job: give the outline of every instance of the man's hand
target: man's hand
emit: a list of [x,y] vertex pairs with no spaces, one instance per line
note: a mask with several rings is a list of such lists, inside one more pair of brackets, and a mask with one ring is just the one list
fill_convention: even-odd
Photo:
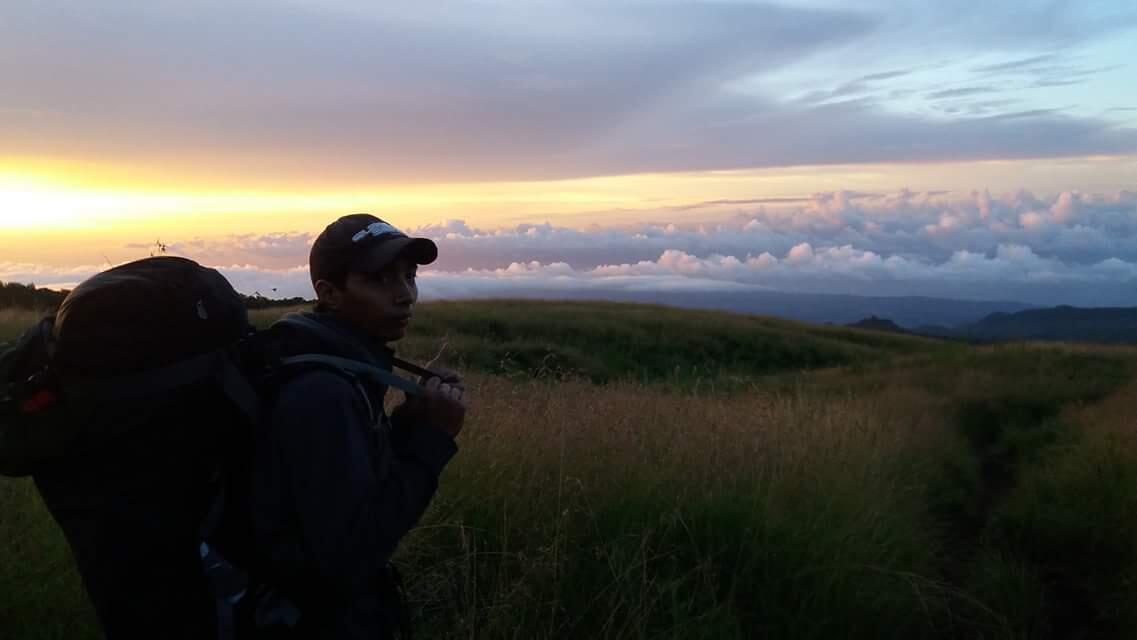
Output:
[[459,378],[453,383],[444,382],[442,378],[434,377],[428,380],[424,386],[426,393],[420,398],[423,405],[423,417],[425,421],[442,429],[452,437],[456,437],[463,428],[465,415],[468,405],[464,397],[464,391]]
[[[432,370],[441,383],[448,384],[452,387],[458,387],[464,390],[464,386],[463,379],[460,373],[446,368],[439,367],[430,369]],[[420,379],[420,385],[426,386],[431,376],[425,376]]]
[[463,428],[465,415],[468,405],[464,395],[465,391],[461,375],[453,371],[442,369],[435,371],[439,375],[423,379],[420,383],[426,392],[419,396],[408,396],[405,402],[394,411],[401,421],[408,425],[425,422],[448,433],[452,437],[456,437]]

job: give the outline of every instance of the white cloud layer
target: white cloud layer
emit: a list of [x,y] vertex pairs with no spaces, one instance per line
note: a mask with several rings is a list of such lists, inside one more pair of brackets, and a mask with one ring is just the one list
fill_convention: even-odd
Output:
[[[532,223],[506,229],[482,230],[456,219],[410,231],[434,238],[440,246],[441,259],[421,277],[423,298],[501,296],[539,291],[744,291],[757,289],[874,295],[915,295],[1097,305],[1137,304],[1137,193],[1088,194],[1069,192],[1043,198],[1024,191],[1000,196],[979,192],[962,195],[901,192],[889,194],[823,193],[791,206],[760,206],[705,225],[662,224],[580,230]],[[242,235],[218,240],[197,239],[170,245],[170,251],[220,268],[241,291],[274,297],[311,296],[306,264],[311,235],[274,233],[261,236]],[[100,269],[96,265],[62,269],[0,262],[0,280],[32,282],[43,285],[72,284]],[[657,212],[679,220],[694,209],[723,207],[718,202]]]

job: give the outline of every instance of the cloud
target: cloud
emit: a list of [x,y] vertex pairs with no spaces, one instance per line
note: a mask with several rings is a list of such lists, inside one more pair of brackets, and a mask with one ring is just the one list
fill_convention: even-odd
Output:
[[860,81],[874,81],[892,79],[909,75],[913,72],[913,69],[901,69],[897,70],[894,70],[869,74],[867,75],[861,76]]
[[972,52],[995,50],[1010,58],[1004,69],[1045,63],[1049,57],[1062,58],[1062,50],[1082,42],[1095,41],[1132,29],[1137,22],[1137,11],[1128,3],[1100,3],[996,1],[977,4],[972,0],[946,0],[930,4],[921,0],[867,0],[857,4],[883,10],[886,22],[882,29],[890,37],[866,43],[872,54],[893,47],[921,44],[927,53],[961,49]]
[[[574,229],[545,224],[522,224],[510,228],[478,229],[459,219],[407,230],[433,238],[440,246],[440,260],[421,273],[424,297],[506,295],[523,290],[779,290],[880,295],[920,294],[981,299],[1018,299],[1033,303],[1134,304],[1137,284],[1137,193],[1063,193],[1047,198],[1023,191],[994,195],[984,190],[967,194],[900,192],[886,193],[824,192],[802,201],[763,203],[708,224],[652,224]],[[306,266],[310,234],[268,234],[192,240],[170,245],[170,251],[219,267],[240,291],[277,297],[312,296]],[[55,269],[37,265],[0,263],[0,279],[42,284],[73,283],[99,270],[94,266]],[[685,215],[737,210],[737,204],[708,201],[658,212],[682,220]]]
[[1126,192],[1096,194],[1072,192],[1041,198],[1023,190],[997,196],[981,190],[964,195],[902,191],[884,194],[862,194],[847,192],[818,193],[799,204],[762,205],[731,215],[738,207],[702,202],[702,208],[678,207],[675,220],[696,212],[704,219],[718,212],[724,217],[719,223],[634,225],[622,228],[571,229],[549,225],[519,225],[513,228],[481,230],[458,220],[413,230],[436,239],[441,248],[440,267],[444,269],[486,268],[509,262],[564,262],[578,268],[627,261],[653,259],[671,248],[700,256],[711,255],[784,254],[803,242],[815,247],[850,245],[884,255],[898,255],[940,261],[961,250],[991,255],[999,245],[1028,245],[1041,256],[1084,265],[1113,257],[1137,261],[1137,194]]
[[[702,257],[713,255],[744,256],[765,253],[784,255],[803,242],[814,248],[847,245],[882,255],[943,261],[960,250],[991,256],[1000,245],[1025,245],[1044,258],[1082,265],[1113,258],[1137,261],[1137,192],[1102,193],[1066,192],[1044,198],[1023,190],[995,195],[985,190],[963,193],[901,191],[888,193],[822,192],[803,198],[706,201],[656,210],[644,216],[677,221],[579,229],[543,223],[481,229],[457,218],[406,230],[410,233],[432,237],[441,247],[437,270],[492,269],[508,263],[565,263],[577,269],[654,259],[671,249]],[[306,263],[313,236],[305,233],[196,238],[169,245],[170,251],[212,264],[247,264],[273,268],[289,268]],[[690,217],[718,222],[681,223]]]
[[[324,157],[368,175],[419,179],[430,166],[437,177],[513,177],[529,158],[547,157],[545,174],[582,173],[587,148],[629,122],[707,94],[730,75],[798,59],[820,46],[865,31],[872,21],[856,13],[730,3],[673,5],[664,11],[630,3],[598,3],[582,8],[554,3],[473,6],[411,11],[392,2],[367,7],[297,3],[283,10],[277,3],[207,3],[190,11],[167,4],[106,3],[96,10],[49,2],[14,7],[0,32],[0,71],[9,104],[2,131],[10,148],[36,148],[39,141],[65,138],[71,147],[106,152],[137,148],[153,154],[169,148],[193,154],[217,153],[219,162],[235,151],[271,165],[320,167]],[[17,60],[36,60],[32,71]],[[99,50],[95,58],[82,45]]]
[[244,234],[230,236],[220,241],[198,238],[172,243],[166,246],[169,252],[189,257],[200,262],[212,264],[234,264],[247,263],[279,268],[292,266],[307,260],[309,250],[315,239],[314,235],[309,233],[294,232],[290,233]]
[[[888,194],[820,193],[799,205],[763,206],[712,225],[645,225],[620,229],[573,230],[545,225],[521,225],[511,229],[479,230],[457,221],[416,230],[437,239],[442,253],[439,277],[447,292],[460,291],[462,278],[475,278],[480,288],[495,290],[488,280],[527,284],[556,279],[556,286],[620,287],[627,284],[605,278],[690,278],[683,286],[709,281],[771,289],[870,294],[922,294],[990,299],[1015,298],[1037,303],[1134,304],[1133,288],[1137,283],[1137,193],[1063,193],[1048,198],[1021,191],[995,196],[984,190],[962,195],[902,191]],[[505,255],[513,262],[512,269],[490,266]]]
[[982,86],[977,87],[964,87],[942,90],[927,94],[927,98],[935,100],[940,99],[966,97],[983,94],[999,92],[999,90],[992,87]]
[[34,284],[39,287],[57,289],[71,287],[107,268],[107,266],[85,265],[65,267],[28,263],[18,263],[6,261],[0,261],[0,282],[14,282],[26,284]]
[[1003,73],[1020,69],[1034,67],[1041,64],[1048,64],[1058,61],[1061,57],[1056,53],[1050,53],[994,64],[978,66],[973,69],[976,73]]
[[[1075,4],[1009,7],[997,2],[963,9],[957,3],[869,3],[859,10],[733,2],[484,3],[413,9],[400,3],[306,2],[195,3],[192,10],[175,3],[106,2],[95,5],[47,0],[8,7],[0,27],[0,84],[6,88],[0,130],[8,154],[134,162],[229,177],[235,174],[282,181],[322,174],[345,183],[559,178],[643,172],[866,162],[980,159],[1127,153],[1137,149],[1137,133],[1097,117],[1056,112],[1051,105],[1028,109],[1034,117],[976,119],[964,108],[950,121],[893,105],[873,92],[920,75],[908,63],[931,42],[947,57],[1074,46],[1133,26],[1133,10],[1107,16]],[[805,105],[791,102],[766,80],[779,74],[808,79],[822,60],[837,81]],[[1041,66],[1052,62],[1037,55],[985,66],[1001,74],[1024,69],[1053,80]],[[886,70],[866,74],[859,61],[886,51]],[[750,81],[754,91],[735,90]]]
[[1106,297],[1096,304],[1123,304],[1125,291],[1137,285],[1137,263],[1112,258],[1088,265],[1074,265],[1036,255],[1028,246],[999,245],[992,256],[960,250],[939,264],[898,256],[886,257],[846,245],[815,249],[804,242],[780,257],[767,253],[745,257],[714,255],[702,258],[680,251],[666,251],[654,260],[600,266],[579,271],[563,263],[515,263],[500,269],[425,273],[420,284],[425,299],[508,296],[515,292],[602,291],[736,291],[740,292],[768,290],[827,293],[918,295],[988,299],[1020,299],[1040,304],[1074,303],[1095,304],[1094,300],[1074,290],[1080,287],[1104,287]]
[[215,266],[232,284],[235,289],[247,295],[260,295],[271,298],[286,298],[299,297],[307,299],[314,297],[308,269],[306,265],[280,269],[273,269],[250,265],[219,265]]

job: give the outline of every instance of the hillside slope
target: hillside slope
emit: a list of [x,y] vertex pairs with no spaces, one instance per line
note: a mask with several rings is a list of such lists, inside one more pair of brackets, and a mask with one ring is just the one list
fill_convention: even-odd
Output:
[[423,304],[401,351],[420,358],[434,357],[445,339],[447,361],[490,373],[531,373],[537,371],[574,374],[598,382],[625,379],[649,381],[719,377],[725,375],[756,375],[872,362],[934,348],[936,343],[925,339],[838,327],[829,327],[764,317],[613,302],[489,300]]
[[871,315],[886,317],[907,328],[930,324],[956,326],[973,323],[992,313],[1022,311],[1034,306],[1012,301],[983,301],[907,296],[867,296],[775,291],[638,291],[572,290],[558,291],[518,288],[510,292],[510,297],[526,299],[544,299],[553,296],[559,299],[594,300],[666,305],[672,307],[713,310],[781,317],[805,322],[847,324]]

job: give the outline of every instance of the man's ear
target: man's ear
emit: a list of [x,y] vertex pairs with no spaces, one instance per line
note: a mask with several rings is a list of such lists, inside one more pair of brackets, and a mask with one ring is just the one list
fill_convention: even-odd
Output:
[[322,279],[317,281],[314,285],[318,300],[320,304],[330,310],[338,310],[342,296],[342,290],[332,282]]

